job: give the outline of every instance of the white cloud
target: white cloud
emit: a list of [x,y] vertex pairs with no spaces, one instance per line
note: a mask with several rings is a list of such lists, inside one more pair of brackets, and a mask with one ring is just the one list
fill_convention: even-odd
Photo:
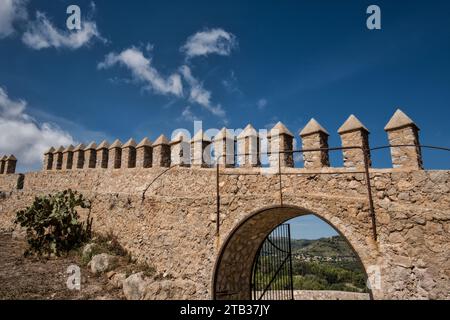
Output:
[[17,21],[22,20],[27,18],[27,13],[26,8],[27,0],[0,0],[0,39],[7,37],[15,32],[14,23]]
[[237,46],[237,41],[235,36],[231,33],[224,31],[223,29],[217,28],[198,32],[188,38],[186,43],[182,46],[180,50],[185,53],[187,58],[192,58],[198,56],[206,56],[210,54],[216,54],[226,56],[230,55],[232,50]]
[[178,120],[182,120],[190,122],[197,121],[199,120],[199,118],[193,114],[193,113],[190,106],[186,106],[185,110],[184,108],[183,110],[180,118],[178,118]]
[[225,117],[225,112],[222,108],[220,104],[213,106],[211,103],[211,93],[205,89],[204,89],[202,84],[198,80],[193,77],[190,68],[185,65],[180,67],[180,71],[186,81],[190,87],[190,93],[189,100],[193,102],[197,103],[215,115],[221,117]]
[[39,50],[52,47],[57,48],[66,48],[74,50],[89,44],[96,39],[106,42],[105,38],[102,38],[94,21],[86,20],[82,20],[82,29],[77,31],[65,31],[57,29],[47,17],[44,13],[37,11],[36,16],[36,20],[30,22],[25,33],[24,33],[21,40],[28,46],[34,49]]
[[176,73],[173,74],[166,79],[164,79],[152,65],[152,61],[151,58],[146,58],[140,49],[133,47],[123,51],[119,54],[111,53],[106,56],[104,61],[98,64],[98,69],[106,69],[118,64],[125,66],[131,71],[135,79],[147,84],[148,88],[159,94],[171,94],[177,96],[182,96],[183,92],[183,88],[180,75]]
[[58,127],[49,123],[38,124],[32,117],[25,113],[27,105],[26,101],[22,100],[15,101],[10,99],[5,89],[0,87],[0,133],[0,149],[3,154],[14,154],[18,159],[18,165],[27,167],[38,168],[42,165],[42,159],[44,152],[52,146],[67,145],[76,143],[70,134],[62,130]]
[[267,106],[268,102],[265,98],[262,98],[258,100],[257,105],[258,109],[261,110],[265,108]]

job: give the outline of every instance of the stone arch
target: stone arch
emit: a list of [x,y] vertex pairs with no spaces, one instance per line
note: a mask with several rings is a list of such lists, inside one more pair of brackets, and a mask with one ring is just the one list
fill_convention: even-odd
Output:
[[[285,205],[281,206],[270,206],[254,211],[237,224],[227,237],[220,250],[214,267],[212,283],[212,298],[215,300],[225,300],[229,299],[238,300],[250,300],[251,296],[251,274],[256,255],[263,241],[271,231],[279,225],[293,218],[304,215],[313,215],[319,218],[332,227],[343,237],[356,255],[367,278],[366,267],[360,258],[361,254],[357,252],[348,237],[336,226],[322,216],[312,211],[298,206],[290,205]],[[370,291],[370,296],[372,300],[372,294]]]

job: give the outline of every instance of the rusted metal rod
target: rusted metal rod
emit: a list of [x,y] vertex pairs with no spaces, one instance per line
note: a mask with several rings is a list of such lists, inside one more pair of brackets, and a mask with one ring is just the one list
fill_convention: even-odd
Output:
[[370,150],[366,148],[362,148],[362,149],[364,156],[365,176],[368,195],[369,208],[370,216],[371,216],[372,228],[373,237],[374,241],[377,241],[377,230],[375,212],[371,186],[370,176],[369,169],[369,154]]
[[283,207],[283,201],[282,184],[281,167],[281,153],[278,153],[278,168],[279,184],[280,202],[281,207]]
[[220,201],[219,182],[220,176],[219,167],[219,163],[217,163],[216,166],[216,235],[219,236],[220,234]]

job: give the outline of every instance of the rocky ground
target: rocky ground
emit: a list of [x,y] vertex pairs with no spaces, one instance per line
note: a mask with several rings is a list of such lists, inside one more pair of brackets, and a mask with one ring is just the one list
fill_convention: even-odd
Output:
[[[68,255],[70,256],[51,259],[30,257],[25,258],[23,254],[27,246],[26,240],[18,238],[13,238],[11,233],[6,234],[0,234],[0,299],[42,299],[47,300],[62,299],[66,300],[89,299],[124,299],[123,290],[112,285],[105,274],[94,275],[87,266],[83,266],[80,256],[74,253]],[[73,265],[78,265],[81,269],[81,290],[69,290],[66,284],[69,274],[66,273],[68,266]]]
[[[25,257],[24,253],[27,247],[25,236],[14,233],[0,233],[0,299],[76,300],[106,300],[117,299],[140,300],[158,300],[189,299],[193,297],[197,290],[196,284],[189,280],[177,279],[172,279],[170,275],[158,273],[152,266],[144,263],[138,263],[118,242],[114,236],[110,235],[94,237],[90,242],[81,248],[72,251],[65,256],[51,258]],[[68,272],[68,267],[74,265],[79,266],[81,275],[81,290],[70,290],[67,285],[68,279],[72,276]]]

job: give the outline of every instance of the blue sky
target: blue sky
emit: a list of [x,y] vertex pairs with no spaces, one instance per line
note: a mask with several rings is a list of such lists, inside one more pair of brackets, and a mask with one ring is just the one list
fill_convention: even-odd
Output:
[[[355,114],[371,131],[370,142],[372,146],[387,144],[384,126],[398,106],[421,127],[421,143],[449,146],[450,56],[450,1],[303,1],[295,0],[273,1],[127,1],[72,1],[0,0],[0,153],[14,153],[19,159],[19,170],[39,169],[42,152],[51,145],[96,141],[148,137],[154,140],[161,132],[169,136],[175,128],[193,129],[192,119],[203,120],[203,128],[242,128],[250,122],[258,129],[268,128],[280,120],[296,134],[313,116],[330,132],[330,146],[340,146],[340,140],[336,131],[351,113]],[[66,28],[66,9],[71,3],[81,7],[83,28],[77,36]],[[448,168],[449,154],[436,151],[423,151],[426,168]],[[371,31],[366,28],[366,8],[374,3],[381,8],[382,29]],[[391,166],[388,151],[379,151],[373,156],[375,168]],[[333,165],[341,165],[341,154],[333,154]]]
[[304,215],[290,220],[285,223],[290,224],[291,232],[291,238],[296,239],[307,239],[312,240],[321,238],[334,236],[338,235],[334,228],[329,225],[324,221],[317,217],[313,215]]

